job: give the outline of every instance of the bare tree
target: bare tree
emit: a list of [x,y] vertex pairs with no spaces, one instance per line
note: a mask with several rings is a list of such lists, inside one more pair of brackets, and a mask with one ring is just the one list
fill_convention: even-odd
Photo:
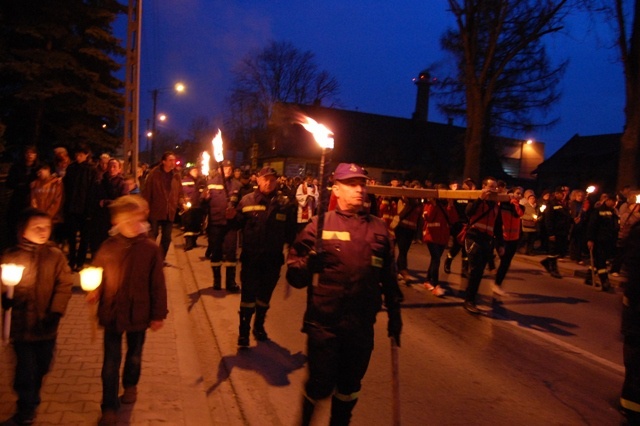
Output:
[[[633,3],[633,18],[628,17],[627,12],[624,8],[625,1],[621,0],[614,0],[613,10],[617,27],[617,43],[619,47],[625,78],[625,88],[626,102],[624,111],[625,115],[625,126],[622,136],[617,181],[618,187],[625,185],[638,185],[640,176],[638,170],[640,135],[640,1],[636,0]],[[628,24],[630,24],[630,35],[627,39]]]
[[[561,22],[565,15],[565,7],[568,0],[447,0],[457,25],[443,37],[443,47],[456,55],[458,71],[457,83],[450,87],[451,92],[464,93],[464,102],[452,103],[445,107],[448,113],[464,113],[466,120],[464,176],[481,179],[482,164],[492,128],[518,130],[535,126],[528,116],[534,109],[547,108],[559,97],[555,89],[565,67],[565,63],[553,68],[540,41],[545,35],[562,30]],[[540,124],[547,127],[553,122]]]
[[326,71],[320,70],[311,51],[299,51],[292,43],[271,41],[263,50],[249,55],[242,60],[235,69],[232,89],[227,101],[229,114],[226,124],[233,139],[245,146],[250,142],[251,136],[255,131],[264,131],[271,116],[273,105],[278,102],[285,102],[303,104],[319,104],[336,101],[339,90],[338,81]]

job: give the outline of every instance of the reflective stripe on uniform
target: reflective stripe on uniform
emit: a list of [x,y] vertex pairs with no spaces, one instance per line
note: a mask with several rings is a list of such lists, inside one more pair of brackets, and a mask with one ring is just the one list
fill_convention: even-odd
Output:
[[342,394],[336,391],[334,395],[338,400],[346,402],[357,400],[359,396],[359,392],[355,392],[347,395],[348,394]]
[[255,308],[256,304],[255,302],[241,302],[240,304],[240,308]]
[[229,267],[236,267],[237,263],[238,262],[234,262],[224,261],[226,262],[222,262],[222,266]]
[[323,230],[322,235],[322,240],[332,240],[347,241],[351,241],[350,237],[350,233],[347,231],[333,231]]
[[185,181],[187,182],[182,182],[182,186],[191,186],[195,185],[195,182],[189,181]]
[[211,184],[207,185],[207,188],[210,189],[222,190],[224,189],[224,185],[216,184]]
[[265,307],[263,308],[268,308],[270,307],[269,303],[261,301],[262,300],[256,300],[256,306]]
[[242,208],[242,212],[261,211],[266,211],[267,207],[263,205],[249,205],[251,206],[246,206]]
[[402,224],[411,226],[413,227],[417,226],[417,223],[418,222],[407,219],[403,219],[401,222]]
[[640,413],[640,404],[626,399],[621,397],[620,399],[620,403],[622,407],[630,411]]
[[493,233],[494,227],[481,222],[477,222],[472,225],[472,228],[475,228],[479,230]]
[[221,267],[222,265],[222,261],[211,261],[210,264],[213,267]]

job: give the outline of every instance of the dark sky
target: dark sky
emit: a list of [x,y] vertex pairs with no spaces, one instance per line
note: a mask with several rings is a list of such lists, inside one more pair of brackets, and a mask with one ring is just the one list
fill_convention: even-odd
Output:
[[[144,2],[141,59],[141,129],[152,114],[150,90],[169,88],[177,81],[183,81],[189,89],[180,97],[168,90],[158,96],[158,111],[168,114],[168,121],[162,124],[186,137],[191,119],[202,115],[221,127],[225,99],[231,80],[230,70],[245,55],[262,49],[269,40],[289,41],[300,50],[313,52],[320,68],[329,71],[341,83],[340,99],[345,109],[406,118],[410,118],[415,106],[416,90],[412,80],[420,71],[446,58],[439,47],[439,39],[446,28],[453,25],[452,15],[446,11],[446,1],[400,0],[392,2],[385,0],[351,1],[339,0],[308,1],[252,0],[241,1],[183,0],[179,1],[153,0]],[[582,14],[569,19],[564,32],[546,40],[550,55],[556,62],[568,57],[570,64],[562,83],[562,100],[549,114],[561,120],[552,130],[534,134],[510,136],[534,139],[545,143],[547,158],[575,134],[586,135],[621,132],[623,124],[624,91],[622,69],[617,59],[617,51],[610,48],[610,29],[605,25],[594,25]],[[440,115],[432,98],[429,121],[446,122],[446,117]]]

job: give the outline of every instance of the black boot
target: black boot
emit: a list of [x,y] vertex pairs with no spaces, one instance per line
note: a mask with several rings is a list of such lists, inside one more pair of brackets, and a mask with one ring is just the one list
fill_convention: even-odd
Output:
[[601,284],[601,289],[602,291],[607,292],[611,290],[611,285],[608,276],[608,275],[605,271],[605,273],[598,274]]
[[343,401],[339,399],[336,396],[332,396],[331,411],[330,426],[342,426],[349,425],[352,411],[358,400],[356,399],[349,401]]
[[557,278],[562,278],[562,276],[559,271],[558,269],[557,262],[557,258],[552,258],[554,259],[549,259],[551,260],[550,265],[550,271],[549,271],[552,277]]
[[195,241],[196,237],[191,235],[189,236],[185,236],[185,242],[184,251],[188,251],[191,250],[196,247],[196,243]]
[[550,273],[551,271],[551,265],[552,259],[548,257],[547,257],[540,262],[546,271]]
[[593,275],[591,269],[592,268],[589,268],[589,272],[586,278],[585,279],[584,283],[587,285],[593,285]]
[[266,314],[269,307],[265,306],[256,305],[256,314],[254,322],[253,330],[253,334],[256,340],[260,341],[264,341],[268,340],[268,336],[264,328],[264,323],[266,318]]
[[316,402],[311,400],[305,395],[303,399],[302,411],[302,415],[301,426],[308,426],[310,425],[313,414],[315,408]]
[[468,278],[468,274],[469,264],[468,258],[463,258],[462,261],[461,272],[461,276],[464,278]]
[[221,288],[221,280],[222,282],[221,275],[221,266],[214,266],[212,267],[213,275],[213,289],[216,290],[220,290]]
[[240,287],[236,284],[235,280],[236,274],[236,267],[234,266],[227,266],[226,269],[226,281],[225,285],[226,289],[227,292],[236,293],[240,291]]
[[444,272],[448,274],[451,273],[451,266],[453,259],[453,258],[448,255],[447,256],[444,263]]
[[253,315],[255,308],[240,308],[239,314],[240,320],[239,328],[238,347],[243,348],[249,348],[249,338],[251,323],[251,319]]

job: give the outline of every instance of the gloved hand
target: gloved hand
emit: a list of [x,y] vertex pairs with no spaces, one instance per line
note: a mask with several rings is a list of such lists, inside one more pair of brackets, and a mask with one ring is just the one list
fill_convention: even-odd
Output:
[[399,307],[396,309],[392,309],[388,311],[388,336],[394,339],[398,347],[400,347],[400,336],[402,329],[402,321]]
[[6,310],[11,309],[14,305],[14,300],[9,298],[8,298],[6,293],[3,293],[1,299],[1,303],[2,309],[6,311]]
[[318,273],[322,273],[326,264],[326,252],[318,253],[314,251],[310,251],[308,256],[307,267],[312,274]]

